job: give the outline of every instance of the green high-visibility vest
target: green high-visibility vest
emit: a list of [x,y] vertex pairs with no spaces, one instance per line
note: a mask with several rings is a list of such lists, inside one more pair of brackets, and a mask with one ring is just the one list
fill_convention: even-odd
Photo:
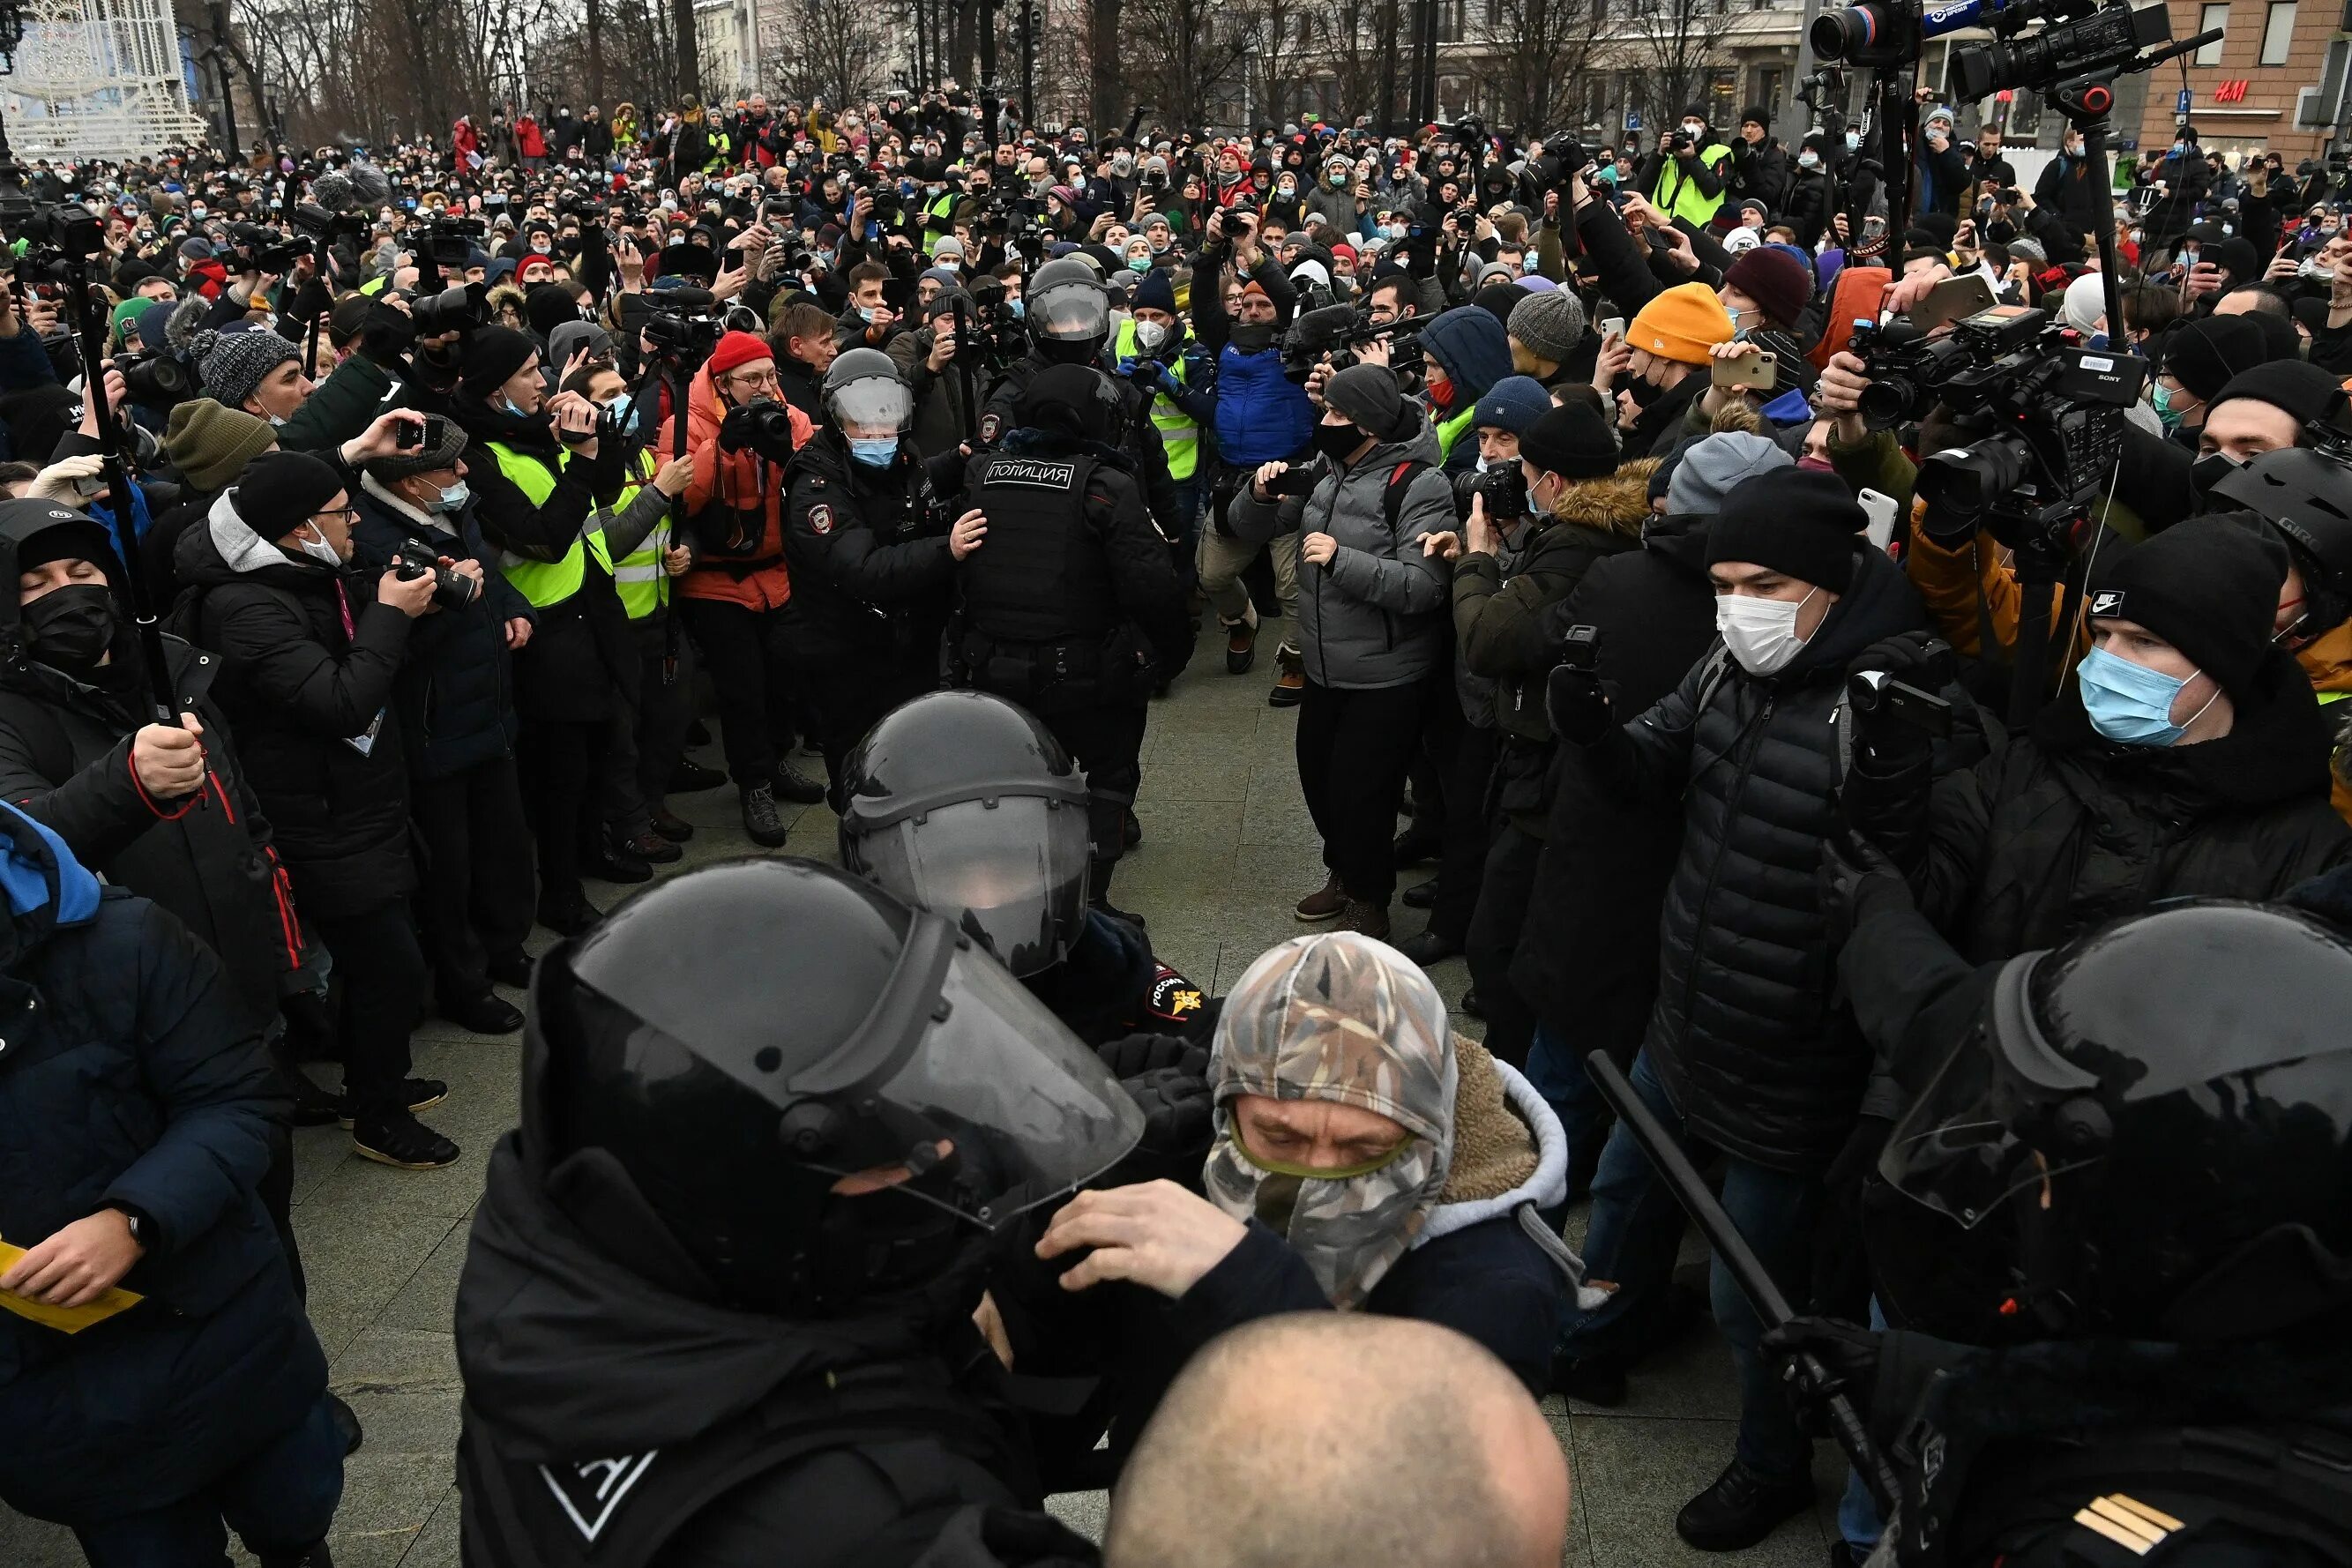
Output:
[[[671,541],[671,525],[666,515],[636,550],[614,562],[612,568],[616,589],[631,621],[643,620],[665,606],[669,597],[669,578],[663,563]],[[654,471],[653,454],[648,450],[638,453],[632,479],[625,485],[612,510],[616,514],[625,510],[635,500]]]
[[[1702,195],[1695,180],[1685,174],[1677,159],[1670,156],[1664,160],[1651,201],[1670,218],[1685,219],[1696,226],[1704,226],[1713,219],[1723,200],[1721,194],[1712,197]],[[1729,147],[1719,143],[1704,148],[1698,155],[1702,163],[1716,171],[1731,155]]]
[[[592,550],[601,569],[609,574],[614,569],[600,529],[573,541],[563,557],[554,562],[539,562],[503,552],[500,565],[505,576],[537,608],[545,609],[565,602],[580,591],[584,580],[587,556]],[[536,507],[544,506],[555,489],[557,478],[540,458],[519,452],[501,440],[487,443],[502,474]],[[568,465],[572,454],[567,449],[559,454],[559,467]]]
[[1441,463],[1446,459],[1459,437],[1469,427],[1476,411],[1475,401],[1439,425],[1437,433],[1441,447]]
[[[1149,414],[1161,438],[1171,479],[1180,483],[1192,477],[1198,466],[1199,425],[1164,393],[1153,394]],[[1138,357],[1134,319],[1131,315],[1122,322],[1114,349],[1114,358],[1121,362]],[[1181,384],[1186,379],[1186,368],[1181,353],[1168,364],[1171,376]],[[1183,337],[1180,342],[1190,341],[1190,328],[1182,328]]]

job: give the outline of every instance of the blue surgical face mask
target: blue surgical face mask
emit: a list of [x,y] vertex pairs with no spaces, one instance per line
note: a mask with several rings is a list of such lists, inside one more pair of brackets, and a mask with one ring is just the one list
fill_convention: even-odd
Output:
[[1861,137],[1858,132],[1850,130],[1844,133],[1844,143],[1847,149],[1852,150],[1858,149],[1861,143]]
[[2189,723],[2193,723],[2220,694],[2219,689],[2186,723],[2175,724],[2170,718],[2172,708],[2189,678],[2173,678],[2095,647],[2078,666],[2078,687],[2088,718],[2097,733],[2117,743],[2166,748],[2178,742]]
[[1025,299],[1014,298],[1008,302],[1010,312],[1014,319],[1023,319],[1025,315]]
[[471,496],[469,487],[465,480],[460,479],[455,483],[442,488],[433,510],[441,514],[453,514],[462,510]]
[[897,436],[877,437],[847,437],[847,442],[853,459],[862,465],[878,468],[887,467],[894,460],[900,441]]
[[1541,260],[1536,252],[1529,251],[1523,254],[1520,268],[1523,274],[1534,274],[1538,268]]

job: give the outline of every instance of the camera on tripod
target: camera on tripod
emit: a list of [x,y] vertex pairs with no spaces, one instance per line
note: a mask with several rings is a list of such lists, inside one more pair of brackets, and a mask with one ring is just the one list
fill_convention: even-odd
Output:
[[435,218],[426,226],[429,255],[438,267],[464,268],[488,231],[482,221],[477,218],[443,216]]
[[474,603],[481,592],[481,584],[474,578],[440,564],[439,559],[428,546],[415,540],[404,540],[395,551],[393,570],[401,581],[414,581],[429,575],[434,581],[432,602],[446,609],[462,610]]
[[1934,394],[1962,424],[1992,430],[1966,447],[1951,446],[1922,460],[1916,491],[1930,506],[1977,518],[2000,542],[2013,549],[2063,553],[2073,523],[2112,485],[2122,454],[2126,412],[2137,401],[2147,370],[2147,362],[2130,354],[2066,346],[2062,327],[2044,310],[2002,305],[1967,319],[1953,331]]
[[646,338],[663,356],[694,363],[709,355],[723,332],[723,322],[705,311],[689,314],[686,306],[670,302],[659,295],[652,295],[641,329]]

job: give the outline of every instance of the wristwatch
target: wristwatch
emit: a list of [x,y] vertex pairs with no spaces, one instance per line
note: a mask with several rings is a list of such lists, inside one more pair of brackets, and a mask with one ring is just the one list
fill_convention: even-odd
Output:
[[143,1234],[143,1216],[134,1210],[121,1205],[103,1205],[123,1215],[131,1238],[143,1247],[145,1244]]

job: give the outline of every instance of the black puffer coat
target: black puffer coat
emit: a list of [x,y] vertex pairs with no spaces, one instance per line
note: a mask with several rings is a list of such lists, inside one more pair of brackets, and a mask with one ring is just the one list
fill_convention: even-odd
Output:
[[354,530],[354,567],[373,574],[386,569],[404,542],[415,541],[454,561],[475,560],[483,566],[483,590],[472,605],[460,610],[446,606],[416,622],[394,693],[413,771],[418,778],[439,779],[513,752],[520,729],[505,625],[511,618],[537,621],[537,614],[500,571],[468,509],[448,518],[430,518],[369,479],[350,495],[359,515]]
[[[394,681],[410,639],[410,617],[375,601],[373,575],[295,560],[258,535],[236,513],[232,490],[220,497],[207,523],[183,535],[175,555],[185,592],[174,613],[174,629],[221,658],[215,698],[236,736],[249,781],[274,831],[277,849],[289,869],[300,909],[320,919],[365,911],[413,889],[415,877],[408,846],[408,793],[401,727],[392,708]],[[364,754],[352,739],[365,737],[373,725],[377,730]]]
[[[1848,664],[1874,641],[1928,626],[1923,605],[1900,570],[1878,552],[1860,550],[1853,584],[1789,667],[1770,678],[1752,678],[1729,658],[1702,660],[1669,695],[1620,731],[1629,742],[1621,754],[1643,799],[1684,798],[1682,847],[1664,899],[1658,994],[1643,1047],[1696,1138],[1772,1169],[1804,1171],[1827,1163],[1849,1133],[1873,1062],[1858,1040],[1831,1026],[1832,959],[1817,884],[1823,840],[1835,829],[1845,727],[1840,721]],[[1946,695],[1967,707],[1957,688]]]

